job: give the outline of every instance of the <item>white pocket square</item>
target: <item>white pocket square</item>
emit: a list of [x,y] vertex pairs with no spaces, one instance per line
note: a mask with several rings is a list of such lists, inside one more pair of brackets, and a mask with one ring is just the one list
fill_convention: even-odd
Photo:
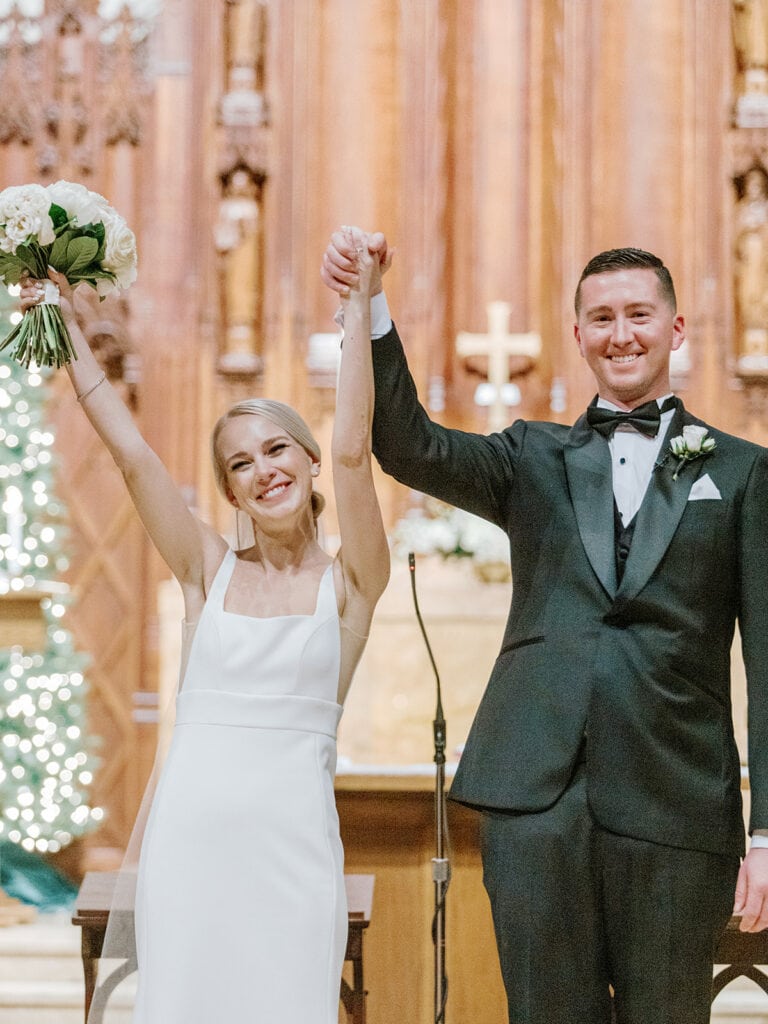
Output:
[[689,495],[688,500],[722,499],[722,496],[719,490],[709,475],[707,473],[699,477],[692,485]]

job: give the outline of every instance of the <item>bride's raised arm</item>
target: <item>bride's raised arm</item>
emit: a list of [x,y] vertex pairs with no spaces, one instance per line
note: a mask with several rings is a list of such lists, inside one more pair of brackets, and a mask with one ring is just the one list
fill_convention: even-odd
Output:
[[341,558],[346,590],[346,599],[341,622],[363,637],[367,634],[374,608],[389,579],[389,550],[373,480],[371,461],[371,431],[373,415],[374,393],[371,353],[370,296],[380,280],[379,257],[370,253],[367,236],[358,229],[347,228],[356,249],[358,283],[342,301],[344,316],[344,332],[332,445],[333,477],[341,539]]
[[[59,289],[61,310],[70,333],[77,359],[66,366],[77,397],[90,421],[120,469],[139,515],[152,541],[189,598],[190,590],[202,593],[205,576],[211,573],[226,548],[224,540],[191,513],[165,466],[144,439],[124,403],[110,384],[83,336],[74,314],[72,290],[63,276],[52,271],[50,276]],[[24,312],[41,300],[44,282],[28,280],[22,286],[21,299]]]

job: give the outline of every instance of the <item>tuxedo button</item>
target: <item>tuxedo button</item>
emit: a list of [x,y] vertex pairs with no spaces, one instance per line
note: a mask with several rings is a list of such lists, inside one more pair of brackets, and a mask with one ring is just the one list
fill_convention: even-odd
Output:
[[603,622],[608,625],[620,628],[626,627],[629,623],[624,612],[618,608],[607,613],[603,618]]

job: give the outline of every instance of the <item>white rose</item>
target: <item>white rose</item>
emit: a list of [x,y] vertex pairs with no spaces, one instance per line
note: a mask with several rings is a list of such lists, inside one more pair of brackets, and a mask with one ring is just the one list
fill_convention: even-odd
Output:
[[707,428],[694,425],[690,425],[683,428],[683,437],[687,450],[692,453],[699,452],[702,447],[702,443],[703,439],[707,433]]
[[77,226],[82,226],[101,222],[108,207],[103,197],[80,184],[61,180],[47,187],[48,193],[52,201],[65,210],[69,217]]
[[27,241],[30,237],[34,238],[42,245],[52,244],[55,237],[53,223],[49,214],[51,200],[45,188],[39,185],[32,184],[23,186],[12,186],[0,193],[0,223],[3,229],[3,237],[0,246],[5,252],[15,252],[18,245]]
[[105,246],[105,253],[102,263],[103,268],[115,274],[119,287],[124,289],[128,287],[137,279],[137,257],[135,236],[123,218],[113,210],[103,217],[106,231]]
[[29,237],[36,234],[36,218],[28,213],[19,213],[17,216],[7,222],[5,230],[8,237],[14,244],[14,248],[19,245],[24,243]]
[[116,293],[119,291],[119,287],[112,280],[104,278],[98,278],[96,281],[96,288],[97,294],[101,297],[106,297]]

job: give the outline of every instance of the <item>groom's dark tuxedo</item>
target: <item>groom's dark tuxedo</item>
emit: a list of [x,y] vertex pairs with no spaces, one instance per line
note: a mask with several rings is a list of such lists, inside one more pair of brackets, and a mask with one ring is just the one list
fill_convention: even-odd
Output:
[[536,812],[552,806],[565,791],[582,756],[589,809],[603,830],[657,844],[720,855],[740,855],[744,846],[739,759],[733,735],[730,695],[730,656],[735,621],[739,620],[749,689],[751,824],[768,828],[768,453],[758,446],[709,428],[715,451],[685,464],[675,479],[676,462],[668,441],[697,420],[680,405],[675,412],[638,514],[622,578],[618,581],[612,471],[608,442],[581,417],[572,428],[550,423],[520,421],[489,437],[446,429],[431,422],[418,400],[395,329],[374,343],[375,405],[373,447],[382,468],[402,482],[494,522],[509,534],[514,594],[501,649],[464,750],[450,795],[456,800],[491,811]]

